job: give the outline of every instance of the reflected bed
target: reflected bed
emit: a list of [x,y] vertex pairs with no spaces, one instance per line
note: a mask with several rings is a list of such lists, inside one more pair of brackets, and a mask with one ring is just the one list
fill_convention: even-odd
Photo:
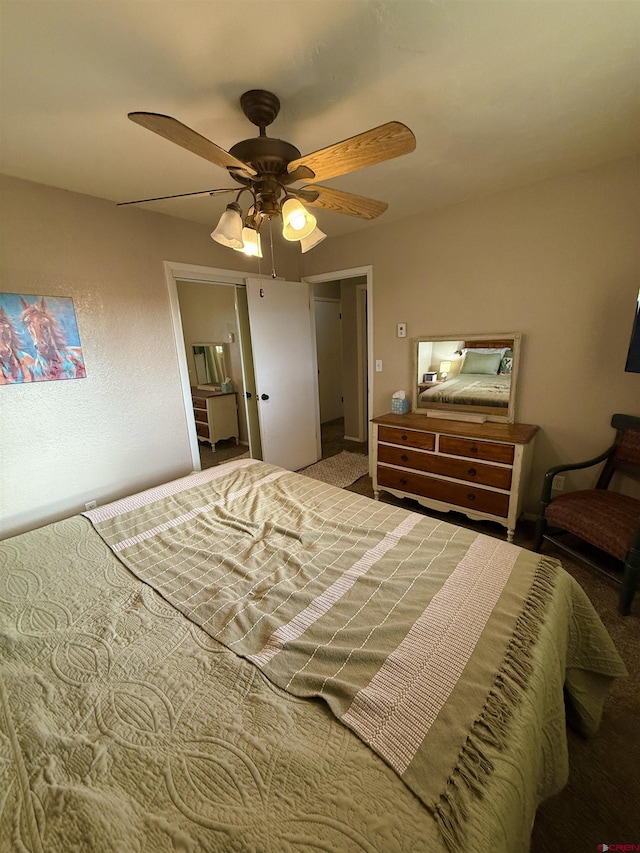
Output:
[[493,376],[470,374],[463,374],[439,383],[433,387],[421,390],[418,399],[418,405],[423,405],[429,403],[441,403],[508,408],[511,382],[511,375],[497,375]]
[[583,732],[592,733],[599,725],[607,684],[625,670],[602,623],[579,586],[556,562],[484,535],[350,493],[261,462],[240,459],[0,543],[0,848],[54,853],[111,851],[281,853],[309,850],[374,851],[527,850],[537,804],[566,784],[568,768],[563,691],[570,697]]

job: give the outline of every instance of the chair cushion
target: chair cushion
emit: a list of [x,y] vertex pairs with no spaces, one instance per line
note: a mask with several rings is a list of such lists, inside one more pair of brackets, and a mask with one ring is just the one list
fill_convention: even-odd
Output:
[[559,495],[553,499],[546,509],[545,514],[548,523],[566,530],[624,562],[640,519],[640,500],[620,493],[600,489],[577,491]]

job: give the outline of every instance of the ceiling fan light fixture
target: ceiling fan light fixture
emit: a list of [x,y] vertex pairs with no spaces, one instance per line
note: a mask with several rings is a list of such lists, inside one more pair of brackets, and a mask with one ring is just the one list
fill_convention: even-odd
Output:
[[241,214],[241,209],[237,203],[233,202],[227,206],[211,236],[213,240],[224,246],[240,250],[243,249],[243,240],[242,236],[243,226]]
[[283,227],[282,232],[285,239],[289,241],[297,241],[309,236],[316,227],[316,218],[306,210],[306,209],[297,199],[289,198],[283,203],[281,213],[283,221]]
[[255,229],[245,226],[242,230],[242,242],[243,244],[241,248],[234,247],[237,251],[241,251],[248,256],[252,257],[263,258],[260,235]]
[[323,241],[327,236],[317,225],[312,232],[308,236],[303,238],[300,240],[301,252],[305,253]]

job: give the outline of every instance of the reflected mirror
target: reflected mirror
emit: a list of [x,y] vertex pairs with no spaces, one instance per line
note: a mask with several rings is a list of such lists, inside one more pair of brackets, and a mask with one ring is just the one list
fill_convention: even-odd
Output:
[[219,386],[229,375],[228,371],[227,344],[223,343],[199,343],[192,346],[196,377],[198,386],[207,385],[214,385]]
[[503,421],[511,423],[515,421],[516,385],[520,355],[521,333],[508,333],[491,335],[445,336],[427,336],[414,339],[413,356],[413,412],[433,414],[433,415],[455,413],[463,420],[466,414],[473,420]]

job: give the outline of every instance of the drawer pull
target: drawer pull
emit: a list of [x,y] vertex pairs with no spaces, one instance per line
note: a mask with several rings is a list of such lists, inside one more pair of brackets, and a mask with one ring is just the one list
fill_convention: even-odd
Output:
[[472,493],[468,493],[467,496],[467,497],[470,501],[474,501],[476,499],[476,495]]
[[401,460],[405,462],[408,461],[408,456],[406,454],[402,454],[401,456]]
[[401,485],[406,486],[407,484],[407,479],[403,478],[402,477],[399,481]]
[[475,453],[479,452],[478,451],[478,448],[475,444],[471,446],[470,451],[470,452]]
[[468,474],[471,476],[475,476],[477,475],[477,471],[474,467],[468,469]]
[[405,434],[403,435],[401,436],[403,437],[401,437],[403,441],[404,441],[408,440],[408,436]]

